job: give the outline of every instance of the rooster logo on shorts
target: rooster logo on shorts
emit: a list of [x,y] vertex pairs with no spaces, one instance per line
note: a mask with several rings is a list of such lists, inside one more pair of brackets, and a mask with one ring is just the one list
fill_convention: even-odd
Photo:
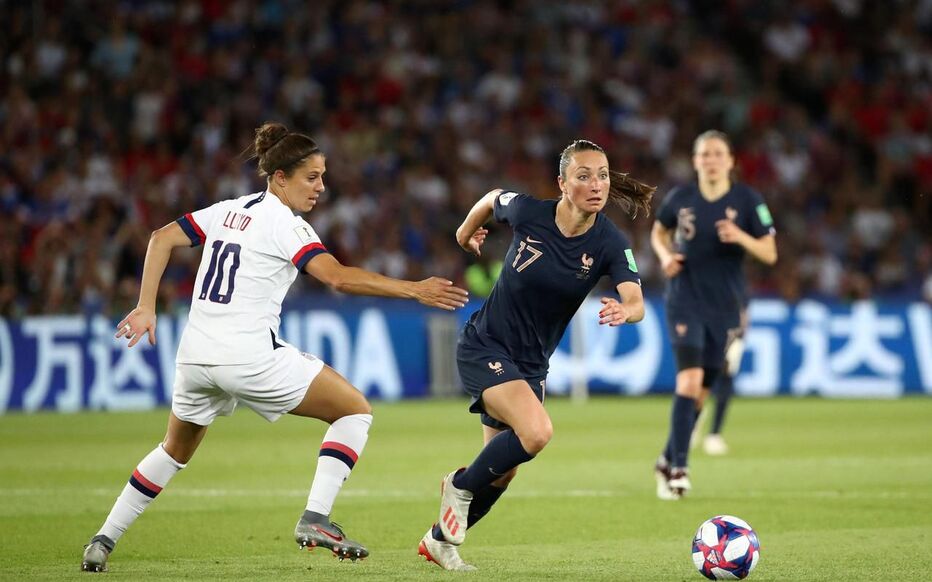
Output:
[[502,375],[504,372],[501,362],[489,362],[488,367],[497,375]]

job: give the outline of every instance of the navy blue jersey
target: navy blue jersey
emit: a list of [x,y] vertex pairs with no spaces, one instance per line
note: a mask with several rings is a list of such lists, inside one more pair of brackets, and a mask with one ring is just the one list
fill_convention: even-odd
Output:
[[555,222],[557,200],[539,200],[527,195],[505,192],[498,196],[494,205],[494,216],[497,221],[510,224],[514,233],[501,273],[487,301],[470,319],[463,331],[463,341],[502,350],[529,376],[546,374],[549,359],[560,340],[569,322],[583,301],[603,275],[608,275],[614,285],[628,281],[640,283],[630,244],[620,230],[605,215],[597,214],[595,224],[584,234],[568,238],[561,233]]
[[747,302],[743,263],[745,251],[740,245],[723,243],[719,240],[715,223],[726,218],[733,220],[738,227],[756,238],[775,232],[770,213],[761,195],[746,185],[734,184],[726,194],[714,202],[707,201],[701,194],[697,183],[672,189],[657,212],[657,220],[668,229],[676,229],[674,237],[675,250],[685,256],[684,269],[668,282],[667,299],[669,308],[676,310],[698,310],[711,316],[737,313]]

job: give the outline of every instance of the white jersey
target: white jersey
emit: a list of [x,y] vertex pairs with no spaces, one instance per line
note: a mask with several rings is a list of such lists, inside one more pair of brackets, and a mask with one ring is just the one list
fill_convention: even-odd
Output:
[[177,363],[211,365],[245,364],[266,359],[277,345],[282,301],[297,275],[311,258],[326,251],[315,231],[303,218],[297,216],[274,195],[267,191],[235,199],[222,201],[179,218],[177,222],[191,239],[193,247],[203,243],[204,249],[195,282],[188,323],[183,332],[177,355]]

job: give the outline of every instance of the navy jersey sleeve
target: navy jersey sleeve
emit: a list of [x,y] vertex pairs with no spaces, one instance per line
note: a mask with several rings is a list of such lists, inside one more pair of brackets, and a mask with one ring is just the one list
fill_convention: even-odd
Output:
[[677,221],[678,209],[675,200],[679,192],[679,188],[673,188],[665,198],[656,214],[656,218],[666,229],[671,229],[677,226]]
[[513,227],[520,223],[523,210],[531,199],[530,196],[510,191],[504,191],[496,197],[493,208],[493,215],[496,221],[510,224]]
[[640,284],[640,279],[632,248],[626,236],[618,228],[613,228],[608,247],[609,256],[610,258],[607,267],[607,273],[611,279],[613,286],[617,285],[624,282],[634,282]]
[[760,193],[750,188],[749,191],[750,217],[751,215],[749,234],[756,238],[759,238],[766,235],[772,235],[776,233],[772,217],[768,207]]

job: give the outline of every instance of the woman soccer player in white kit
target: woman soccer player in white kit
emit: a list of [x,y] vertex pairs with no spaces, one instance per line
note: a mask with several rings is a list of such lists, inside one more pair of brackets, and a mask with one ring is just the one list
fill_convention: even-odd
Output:
[[145,336],[155,345],[157,289],[174,247],[205,245],[195,282],[189,319],[179,345],[170,416],[165,439],[138,464],[99,531],[85,548],[82,570],[103,571],[118,540],[152,500],[191,459],[214,417],[231,414],[240,402],[272,422],[286,413],[319,419],[331,424],[322,443],[307,506],[294,531],[299,547],[327,547],[339,558],[362,559],[369,554],[364,545],[350,539],[328,518],[336,496],[365,446],[372,417],[367,399],[344,378],[313,355],[305,354],[278,338],[282,298],[301,270],[343,293],[415,299],[425,305],[451,310],[465,305],[467,292],[436,276],[419,282],[397,280],[339,263],[325,248],[312,227],[297,214],[311,211],[324,189],[325,157],[312,139],[271,122],[257,129],[254,146],[260,174],[269,178],[267,191],[215,204],[188,214],[152,233],[146,256],[138,305],[119,323],[117,337],[126,337],[131,348]]

